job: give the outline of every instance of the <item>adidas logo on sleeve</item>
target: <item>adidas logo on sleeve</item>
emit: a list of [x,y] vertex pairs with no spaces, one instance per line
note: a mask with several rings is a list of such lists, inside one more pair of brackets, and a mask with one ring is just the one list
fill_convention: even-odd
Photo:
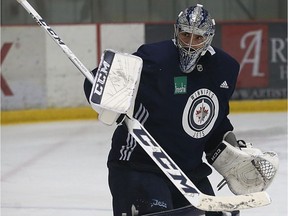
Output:
[[229,87],[226,81],[225,81],[220,85],[220,89],[221,88],[229,89]]

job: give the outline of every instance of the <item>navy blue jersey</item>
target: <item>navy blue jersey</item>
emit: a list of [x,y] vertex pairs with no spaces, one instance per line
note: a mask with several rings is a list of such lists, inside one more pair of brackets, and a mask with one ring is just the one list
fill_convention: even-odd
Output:
[[[239,69],[239,64],[230,56],[221,50],[210,47],[204,56],[201,57],[195,69],[190,73],[186,74],[180,71],[178,51],[172,40],[168,40],[161,42],[142,45],[135,54],[143,59],[143,68],[138,93],[136,99],[134,113],[134,117],[139,120],[155,139],[184,172],[188,172],[194,169],[202,163],[203,152],[211,150],[217,146],[222,139],[225,132],[234,129],[227,117],[229,111],[229,100],[233,92],[235,87]],[[114,133],[112,140],[112,147],[109,155],[108,162],[117,162],[135,164],[140,167],[148,165],[157,169],[156,165],[128,133],[125,125],[119,125]]]

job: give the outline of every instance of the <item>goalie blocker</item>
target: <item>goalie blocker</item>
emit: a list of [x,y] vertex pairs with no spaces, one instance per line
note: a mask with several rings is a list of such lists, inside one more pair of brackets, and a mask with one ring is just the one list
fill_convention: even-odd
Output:
[[246,144],[243,140],[237,141],[235,135],[230,131],[225,134],[223,140],[212,154],[207,156],[208,162],[223,176],[226,181],[230,190],[236,195],[241,194],[245,194],[263,191],[266,190],[273,180],[276,174],[278,167],[279,161],[278,157],[276,153],[271,151],[262,153],[262,151],[256,148],[252,148],[252,144],[248,143]]
[[93,85],[89,100],[92,107],[99,114],[98,119],[102,122],[106,124],[111,125],[118,119],[121,114],[133,114],[129,112],[133,112],[135,98],[137,93],[142,66],[142,59],[136,56],[130,54],[117,52],[112,50],[105,50],[102,55],[100,63],[94,79]]

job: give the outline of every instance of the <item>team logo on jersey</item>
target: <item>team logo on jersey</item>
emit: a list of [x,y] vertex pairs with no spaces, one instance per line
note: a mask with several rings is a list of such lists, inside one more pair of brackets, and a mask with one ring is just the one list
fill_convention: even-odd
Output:
[[185,131],[188,134],[192,137],[198,139],[205,137],[209,133],[213,127],[218,116],[219,110],[219,104],[217,96],[210,90],[204,88],[198,90],[191,95],[188,100],[185,107],[182,118],[182,124]]
[[174,77],[174,83],[175,87],[174,94],[186,94],[187,90],[187,77],[185,76],[180,76],[178,77]]

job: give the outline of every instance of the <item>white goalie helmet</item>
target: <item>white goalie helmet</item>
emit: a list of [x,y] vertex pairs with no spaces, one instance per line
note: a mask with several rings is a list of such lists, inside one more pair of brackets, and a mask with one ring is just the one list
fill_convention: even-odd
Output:
[[179,14],[175,25],[175,43],[178,48],[180,57],[180,67],[183,73],[189,73],[193,71],[200,57],[204,55],[211,44],[213,38],[215,33],[215,21],[211,17],[207,10],[205,10],[201,4],[197,4],[197,6],[193,6],[186,9]]

